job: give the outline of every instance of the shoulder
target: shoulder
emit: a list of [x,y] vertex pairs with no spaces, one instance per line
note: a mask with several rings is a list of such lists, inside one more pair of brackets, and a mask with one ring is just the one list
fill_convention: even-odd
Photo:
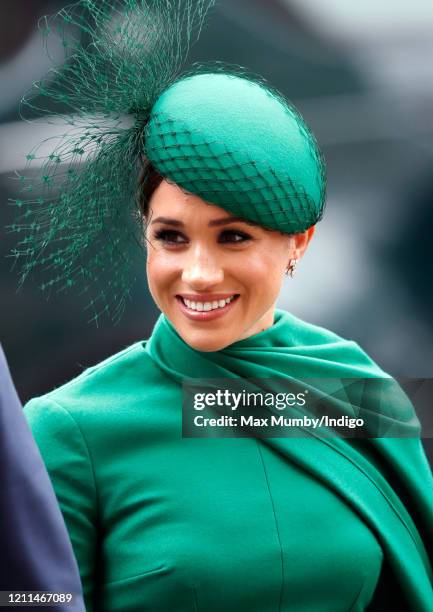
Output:
[[151,359],[145,349],[146,341],[141,341],[134,344],[84,371],[80,375],[63,385],[44,395],[31,399],[24,408],[27,419],[33,427],[37,427],[49,419],[51,423],[63,424],[63,427],[74,425],[78,426],[85,421],[99,416],[98,421],[102,414],[106,415],[113,411],[119,411],[119,407],[126,407],[133,397],[149,394],[156,388],[160,388],[164,375]]
[[[319,378],[330,378],[337,381],[337,389],[342,385],[349,400],[364,418],[366,423],[373,422],[373,431],[377,434],[379,426],[378,415],[382,417],[381,426],[389,435],[391,425],[404,428],[392,430],[395,436],[409,435],[418,437],[420,425],[413,405],[397,380],[379,366],[356,341],[344,338],[325,328],[304,321],[284,311],[285,321],[289,323],[290,345],[288,351],[297,357],[302,357],[312,371],[320,372]],[[314,370],[314,365],[319,368]]]
[[310,346],[332,344],[340,342],[353,342],[324,327],[305,321],[286,311],[279,310],[280,318],[279,320],[283,322],[290,331],[290,337],[289,341],[293,344],[298,345]]
[[286,311],[280,311],[283,321],[288,324],[293,335],[291,339],[293,343],[305,345],[326,344],[347,340],[343,338],[334,332],[324,327],[305,321]]
[[[368,354],[354,339],[345,338],[326,328],[303,320],[286,311],[280,311],[282,320],[286,325],[285,327],[288,331],[287,343],[292,353],[297,353],[347,367],[354,376],[375,377],[389,378],[390,377]],[[345,374],[349,377],[349,373]]]

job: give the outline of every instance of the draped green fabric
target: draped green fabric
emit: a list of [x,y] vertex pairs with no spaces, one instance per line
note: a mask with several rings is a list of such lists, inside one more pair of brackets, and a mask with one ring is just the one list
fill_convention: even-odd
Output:
[[[433,482],[431,472],[418,435],[419,423],[409,401],[401,412],[402,427],[410,431],[413,437],[403,438],[371,438],[363,441],[337,438],[278,438],[261,440],[281,455],[294,462],[325,482],[352,505],[377,535],[413,610],[432,610],[433,602],[431,556],[433,552]],[[284,311],[277,309],[274,325],[265,331],[235,343],[223,350],[213,353],[201,353],[188,346],[181,338],[166,317],[161,316],[146,348],[155,362],[170,376],[179,382],[186,378],[257,378],[286,377],[291,379],[320,378],[382,378],[387,376],[355,342],[342,339],[332,332],[306,323]],[[391,483],[385,478],[385,474],[391,475]],[[412,517],[408,512],[408,507],[414,510]],[[420,520],[415,526],[414,515]],[[408,407],[412,413],[409,419],[407,412]]]
[[214,353],[197,352],[183,341],[163,314],[159,319],[148,342],[138,342],[47,395],[29,401],[24,410],[53,483],[78,562],[87,609],[108,612],[168,611],[173,612],[329,612],[403,610],[426,612],[432,610],[433,479],[420,442],[418,422],[411,406],[399,404],[388,411],[412,436],[407,438],[347,439],[310,437],[288,438],[182,438],[182,379],[187,378],[353,377],[381,378],[385,375],[356,344],[277,309],[273,327]]

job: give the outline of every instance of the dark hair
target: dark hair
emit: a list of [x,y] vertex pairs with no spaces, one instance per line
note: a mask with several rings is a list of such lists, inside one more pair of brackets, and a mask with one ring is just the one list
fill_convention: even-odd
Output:
[[150,200],[154,192],[161,183],[164,178],[155,168],[149,160],[145,159],[139,176],[137,199],[140,212],[144,218],[147,218]]

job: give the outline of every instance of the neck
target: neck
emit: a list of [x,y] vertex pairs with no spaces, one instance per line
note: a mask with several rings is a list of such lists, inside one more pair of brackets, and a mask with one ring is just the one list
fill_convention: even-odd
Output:
[[269,328],[274,324],[275,316],[275,304],[273,304],[267,312],[259,319],[239,336],[238,341],[243,340],[264,331]]

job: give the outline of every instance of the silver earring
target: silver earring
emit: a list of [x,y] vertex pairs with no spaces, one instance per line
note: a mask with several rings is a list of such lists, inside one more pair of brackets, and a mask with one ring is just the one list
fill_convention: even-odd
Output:
[[286,269],[285,274],[290,276],[292,278],[294,277],[295,271],[297,265],[298,259],[295,258],[290,260],[289,265]]

